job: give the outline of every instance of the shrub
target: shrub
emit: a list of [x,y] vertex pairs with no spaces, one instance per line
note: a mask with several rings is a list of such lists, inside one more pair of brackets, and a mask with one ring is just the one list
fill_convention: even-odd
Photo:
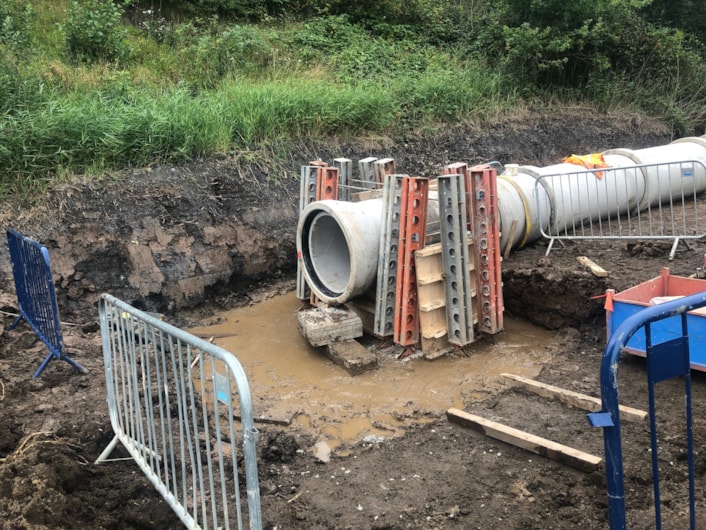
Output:
[[34,11],[29,3],[18,0],[0,0],[0,44],[17,51],[25,50],[33,44],[33,37],[31,31],[31,25],[34,15]]
[[69,55],[77,60],[91,62],[98,60],[115,61],[125,60],[129,55],[129,48],[126,29],[121,25],[121,20],[124,10],[123,4],[116,4],[109,0],[85,0],[82,4],[75,0],[71,4],[68,15],[68,19],[64,28],[67,40],[67,47]]

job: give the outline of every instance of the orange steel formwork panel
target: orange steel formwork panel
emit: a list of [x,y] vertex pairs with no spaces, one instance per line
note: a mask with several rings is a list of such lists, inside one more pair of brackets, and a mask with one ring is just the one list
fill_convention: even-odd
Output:
[[475,230],[474,234],[476,258],[476,268],[478,276],[478,295],[480,303],[479,318],[479,331],[489,334],[495,334],[503,329],[503,308],[501,269],[501,260],[497,201],[496,170],[488,165],[478,165],[470,169],[470,182],[473,195],[474,223]]
[[396,294],[395,320],[393,341],[401,346],[411,346],[417,344],[420,338],[418,298],[416,288],[416,273],[414,257],[414,252],[423,248],[426,236],[426,222],[429,179],[422,177],[404,177],[402,193],[401,215],[399,245],[399,263]]
[[316,199],[317,201],[330,199],[333,200],[338,200],[339,169],[335,167],[322,166],[318,168],[317,175],[317,184]]

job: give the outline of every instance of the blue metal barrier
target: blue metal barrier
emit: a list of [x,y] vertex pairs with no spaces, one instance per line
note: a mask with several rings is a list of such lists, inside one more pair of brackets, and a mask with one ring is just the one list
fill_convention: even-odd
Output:
[[13,330],[23,318],[36,334],[49,349],[50,353],[41,364],[32,377],[37,378],[52,359],[56,358],[65,361],[82,373],[87,373],[86,369],[65,354],[57,301],[52,277],[48,252],[44,246],[9,227],[7,237],[20,314],[8,329]]
[[[686,428],[688,448],[690,528],[696,530],[694,468],[693,439],[691,401],[691,387],[687,312],[702,307],[706,306],[706,291],[644,309],[627,318],[611,336],[605,350],[601,367],[601,390],[602,410],[588,415],[591,425],[604,428],[604,440],[607,484],[608,489],[610,528],[614,530],[626,529],[624,479],[620,427],[618,393],[618,367],[621,351],[633,335],[644,327],[646,340],[646,354],[651,430],[652,459],[656,528],[661,529],[661,511],[654,394],[654,385],[671,378],[684,377],[686,401]],[[652,344],[650,324],[668,318],[681,318],[682,336],[662,343]]]

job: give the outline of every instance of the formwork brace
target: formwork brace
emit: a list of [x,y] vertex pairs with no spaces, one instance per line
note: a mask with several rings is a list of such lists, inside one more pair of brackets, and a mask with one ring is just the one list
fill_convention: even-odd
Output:
[[458,346],[464,346],[474,341],[471,279],[469,267],[471,258],[468,245],[468,217],[466,205],[466,176],[462,174],[448,174],[438,177],[439,189],[440,228],[442,251],[442,261],[445,280],[446,311],[448,335],[448,342]]
[[385,158],[377,160],[373,163],[375,178],[377,184],[377,188],[383,187],[385,180],[386,175],[392,175],[396,174],[396,167],[394,159],[390,158]]
[[471,234],[475,234],[474,227],[474,206],[473,195],[471,181],[470,171],[467,163],[461,162],[457,162],[446,165],[443,170],[444,175],[451,175],[455,174],[464,176],[464,183],[466,194],[467,229]]
[[503,329],[503,308],[500,247],[497,200],[496,169],[486,164],[470,167],[470,187],[473,197],[476,262],[478,293],[480,303],[479,316],[479,331],[488,334],[495,334]]
[[338,200],[345,201],[350,201],[350,185],[352,177],[352,160],[345,158],[335,158],[333,161],[333,166],[338,169],[339,173],[338,190]]
[[367,157],[359,160],[358,164],[359,170],[359,175],[362,187],[373,190],[379,188],[375,172],[374,164],[378,159],[375,157]]
[[420,336],[418,299],[416,288],[416,273],[414,257],[414,252],[424,247],[426,235],[427,209],[429,179],[424,177],[407,177],[403,179],[402,192],[399,250],[400,262],[396,292],[396,310],[394,336],[394,342],[403,346],[411,346],[418,343]]
[[406,175],[386,175],[384,180],[383,193],[383,214],[379,253],[374,324],[374,334],[380,337],[385,337],[393,335],[395,327],[395,315],[399,261],[400,231],[403,185]]

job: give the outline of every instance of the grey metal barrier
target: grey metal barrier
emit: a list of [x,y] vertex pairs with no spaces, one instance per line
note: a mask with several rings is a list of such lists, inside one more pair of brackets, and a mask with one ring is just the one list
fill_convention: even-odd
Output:
[[697,197],[703,192],[706,181],[706,168],[702,162],[695,160],[631,165],[557,174],[542,174],[540,169],[533,175],[536,179],[534,188],[538,222],[542,236],[550,240],[547,251],[549,255],[555,241],[589,239],[673,240],[669,258],[673,259],[678,244],[682,240],[688,247],[688,241],[706,237],[706,213],[699,211]]
[[[99,309],[109,411],[115,437],[95,462],[104,462],[120,442],[187,528],[223,530],[248,528],[260,530],[262,526],[256,455],[258,432],[253,423],[252,402],[247,378],[238,360],[231,353],[137,309],[108,294],[102,294]],[[238,477],[243,470],[247,496],[242,496]],[[240,429],[235,425],[239,415]]]

